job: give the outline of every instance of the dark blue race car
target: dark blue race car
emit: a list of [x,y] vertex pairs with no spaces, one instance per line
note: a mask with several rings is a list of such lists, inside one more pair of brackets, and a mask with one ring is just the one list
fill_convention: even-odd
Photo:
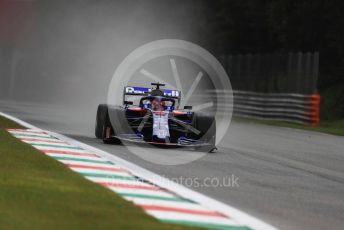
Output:
[[[161,89],[164,84],[156,83],[152,83],[155,88],[132,87],[128,86],[124,88],[123,99],[123,106],[117,106],[102,104],[98,106],[96,122],[95,134],[97,138],[102,139],[104,143],[109,143],[120,144],[121,142],[144,143],[158,146],[171,147],[187,147],[197,149],[202,151],[211,152],[215,150],[216,126],[214,116],[209,115],[198,112],[193,112],[191,106],[186,106],[182,109],[178,108],[181,98],[181,92],[177,90]],[[136,106],[133,102],[126,99],[129,98],[140,97]]]

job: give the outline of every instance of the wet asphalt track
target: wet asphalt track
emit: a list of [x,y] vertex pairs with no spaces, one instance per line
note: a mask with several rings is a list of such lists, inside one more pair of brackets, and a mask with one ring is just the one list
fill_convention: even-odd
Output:
[[238,178],[231,187],[197,186],[195,182],[193,189],[244,211],[281,229],[343,229],[344,223],[344,138],[318,133],[261,125],[232,122],[230,129],[220,144],[218,153],[209,154],[196,161],[187,164],[175,166],[166,166],[150,163],[129,152],[124,146],[105,145],[100,141],[93,138],[89,128],[82,129],[72,126],[79,120],[64,119],[64,114],[52,116],[47,109],[38,109],[33,106],[26,106],[15,104],[0,103],[0,111],[8,113],[44,129],[61,132],[81,141],[121,157],[156,173],[172,179],[192,178],[202,184],[205,178],[218,178],[221,182],[222,178]]

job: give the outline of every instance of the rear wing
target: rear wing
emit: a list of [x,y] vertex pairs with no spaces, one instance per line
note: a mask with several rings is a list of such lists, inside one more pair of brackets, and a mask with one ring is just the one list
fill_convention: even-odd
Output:
[[[126,86],[125,88],[124,86],[123,99],[125,102],[126,96],[132,95],[130,96],[149,96],[152,90],[151,88],[142,87],[138,87]],[[165,97],[177,99],[179,103],[180,102],[181,96],[181,91],[168,89],[161,89],[163,92]]]
[[[125,87],[124,88],[124,95],[137,95],[148,96],[152,90],[151,88],[139,87],[135,87],[127,86]],[[163,93],[164,91],[164,96],[167,97],[178,99],[182,98],[181,97],[181,92],[177,90],[166,89],[162,89]]]

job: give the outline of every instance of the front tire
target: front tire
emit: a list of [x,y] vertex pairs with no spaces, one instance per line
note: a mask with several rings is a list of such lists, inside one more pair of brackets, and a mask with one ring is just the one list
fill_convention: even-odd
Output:
[[116,135],[112,125],[109,118],[109,110],[107,105],[103,104],[102,104],[98,106],[96,124],[95,133],[96,137],[103,140],[103,143],[108,144],[121,144],[121,142],[118,138],[112,137]]
[[199,134],[198,139],[203,141],[209,144],[209,145],[197,148],[197,150],[204,152],[213,152],[217,149],[215,145],[216,143],[216,121],[214,116],[212,116],[204,114],[195,114],[194,121],[194,126],[197,130],[201,131],[200,136]]
[[103,128],[105,124],[106,117],[108,113],[108,108],[106,104],[101,104],[98,106],[96,118],[95,131],[95,136],[99,139],[103,138]]

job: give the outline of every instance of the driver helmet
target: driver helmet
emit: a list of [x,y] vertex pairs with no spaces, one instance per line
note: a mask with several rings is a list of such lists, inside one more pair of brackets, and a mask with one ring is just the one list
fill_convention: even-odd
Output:
[[159,100],[153,99],[152,102],[152,109],[156,111],[163,111],[165,106],[165,101],[160,101],[159,103]]

